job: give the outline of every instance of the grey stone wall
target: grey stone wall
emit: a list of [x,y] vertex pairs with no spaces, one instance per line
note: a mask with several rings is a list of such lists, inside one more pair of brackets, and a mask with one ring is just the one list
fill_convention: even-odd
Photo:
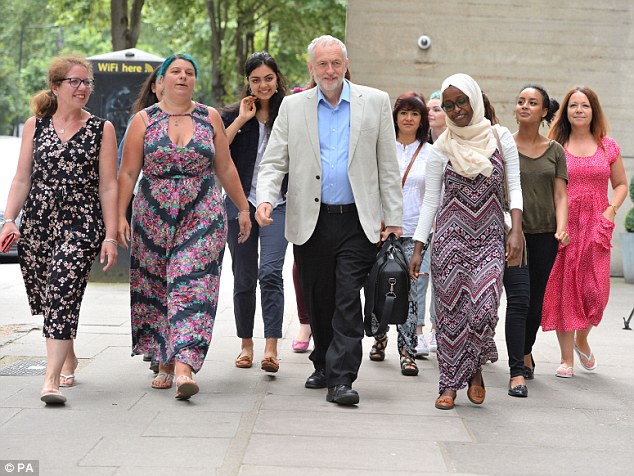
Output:
[[[630,0],[562,0],[558,2],[539,0],[528,2],[516,0],[489,1],[485,0],[458,1],[454,0],[348,0],[346,40],[353,81],[386,90],[393,100],[401,93],[410,90],[422,92],[425,97],[439,88],[444,78],[454,73],[463,72],[473,76],[490,97],[503,124],[513,131],[517,130],[513,114],[515,96],[523,85],[529,82],[543,84],[552,96],[560,100],[571,87],[581,84],[589,86],[596,91],[610,123],[610,134],[621,146],[628,178],[634,177],[634,37],[634,3]],[[617,217],[617,226],[613,240],[612,275],[622,276],[619,232],[623,231],[623,217],[632,204],[628,197]],[[433,42],[429,49],[421,51],[416,42],[421,35],[428,35]]]

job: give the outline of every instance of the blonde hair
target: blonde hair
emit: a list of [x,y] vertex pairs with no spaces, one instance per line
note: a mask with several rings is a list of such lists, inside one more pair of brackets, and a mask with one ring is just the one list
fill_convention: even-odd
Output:
[[57,99],[52,90],[52,85],[59,85],[66,76],[72,67],[79,66],[85,67],[91,80],[93,76],[92,64],[83,56],[76,54],[69,54],[55,57],[51,61],[48,71],[48,88],[37,93],[32,97],[30,105],[31,111],[39,118],[54,114],[57,109]]

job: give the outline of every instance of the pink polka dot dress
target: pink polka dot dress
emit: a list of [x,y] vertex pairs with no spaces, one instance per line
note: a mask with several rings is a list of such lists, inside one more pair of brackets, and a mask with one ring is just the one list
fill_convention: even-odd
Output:
[[610,167],[620,153],[620,146],[611,138],[606,136],[602,140],[603,147],[599,146],[593,156],[585,157],[578,157],[565,150],[569,178],[568,189],[569,212],[568,231],[571,241],[567,247],[560,246],[557,257],[550,276],[544,299],[542,319],[542,327],[544,331],[554,330],[565,331],[582,330],[590,325],[597,326],[601,320],[609,297],[610,254],[612,234],[615,225],[604,217],[603,213],[609,204],[607,192],[610,175]]

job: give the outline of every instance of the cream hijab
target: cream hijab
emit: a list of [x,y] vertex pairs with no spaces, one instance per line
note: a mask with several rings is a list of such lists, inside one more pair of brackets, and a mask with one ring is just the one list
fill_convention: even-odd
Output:
[[475,80],[466,74],[459,73],[449,77],[442,83],[441,92],[445,91],[449,86],[453,86],[462,91],[469,99],[473,112],[473,116],[469,124],[463,128],[458,126],[446,115],[447,128],[432,146],[447,155],[456,173],[473,180],[479,174],[490,176],[493,169],[490,158],[496,149],[497,142],[491,131],[491,122],[484,117],[484,106],[481,89]]

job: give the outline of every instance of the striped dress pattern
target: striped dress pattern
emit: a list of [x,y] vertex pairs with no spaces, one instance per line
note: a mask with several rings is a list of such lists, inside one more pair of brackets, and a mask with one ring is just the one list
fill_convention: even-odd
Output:
[[444,173],[444,196],[437,215],[437,223],[431,258],[432,281],[435,294],[439,373],[439,392],[464,388],[473,374],[487,361],[495,362],[498,358],[494,337],[497,321],[505,259],[503,210],[504,165],[497,150],[490,159],[494,170],[489,178],[481,174],[472,180],[457,174],[449,162]]
[[173,143],[168,135],[169,116],[156,105],[147,108],[148,123],[145,137],[143,175],[133,206],[130,282],[132,325],[133,354],[152,353],[164,364],[171,364],[176,360],[190,365],[195,373],[200,370],[210,344],[217,307],[220,272],[227,232],[225,212],[219,189],[216,185],[213,169],[214,150],[213,139],[214,131],[208,117],[208,110],[205,105],[197,103],[191,115],[194,128],[192,139],[185,147]]

